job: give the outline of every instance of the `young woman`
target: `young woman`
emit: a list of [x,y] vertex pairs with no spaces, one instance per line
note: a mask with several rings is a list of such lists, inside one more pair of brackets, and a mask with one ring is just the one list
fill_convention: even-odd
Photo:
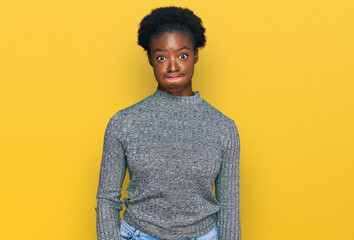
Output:
[[[238,131],[234,121],[224,115],[200,97],[200,93],[192,90],[192,79],[195,64],[198,60],[198,50],[205,45],[205,30],[200,19],[190,9],[174,7],[156,8],[141,21],[138,33],[138,42],[147,52],[148,60],[153,69],[158,85],[155,93],[135,104],[116,113],[109,121],[105,133],[101,168],[97,198],[97,232],[99,240],[113,240],[124,239],[159,240],[163,239],[172,240],[188,239],[203,240],[240,240],[239,195],[239,154],[240,148]],[[120,201],[122,185],[127,167],[130,175],[130,181],[127,191],[129,198]],[[126,208],[122,222],[119,214],[123,203]],[[215,183],[215,197],[212,191]]]

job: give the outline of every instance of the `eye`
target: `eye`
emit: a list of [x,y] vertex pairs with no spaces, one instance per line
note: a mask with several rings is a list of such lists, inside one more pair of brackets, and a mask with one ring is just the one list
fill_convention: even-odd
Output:
[[166,59],[166,57],[162,56],[158,56],[157,59],[158,60],[162,61]]
[[180,55],[179,58],[181,59],[185,59],[189,56],[188,55],[184,53]]

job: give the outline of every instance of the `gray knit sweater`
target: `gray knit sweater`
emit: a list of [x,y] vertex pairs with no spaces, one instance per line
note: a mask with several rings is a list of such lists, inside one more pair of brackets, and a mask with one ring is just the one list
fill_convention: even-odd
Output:
[[[119,212],[124,204],[126,208],[124,215],[125,221],[135,228],[152,236],[163,239],[172,240],[197,237],[208,231],[217,224],[219,240],[240,240],[239,195],[239,153],[240,149],[238,132],[234,121],[224,115],[200,97],[200,92],[194,91],[194,96],[175,96],[161,91],[157,89],[155,93],[135,104],[116,113],[109,121],[105,132],[101,167],[97,197],[97,230],[98,240],[120,240],[120,217]],[[126,167],[129,171],[130,181],[127,191],[129,198],[120,202],[122,183],[125,177]],[[213,190],[214,182],[216,197],[214,197]]]

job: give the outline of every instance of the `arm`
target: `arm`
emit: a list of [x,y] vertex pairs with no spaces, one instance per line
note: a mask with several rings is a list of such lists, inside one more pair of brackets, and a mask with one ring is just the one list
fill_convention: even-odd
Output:
[[219,240],[240,240],[240,227],[239,204],[239,164],[240,144],[238,130],[233,120],[231,126],[229,129],[229,136],[225,140],[222,164],[219,174],[216,180],[215,188],[216,198],[220,204],[220,209],[218,213],[217,227]]
[[125,176],[126,165],[123,147],[117,136],[119,127],[116,118],[112,117],[107,125],[104,138],[104,142],[98,189],[97,198],[97,207],[95,208],[97,213],[97,236],[98,240],[120,240],[120,212],[122,209],[122,202],[120,201],[122,184]]

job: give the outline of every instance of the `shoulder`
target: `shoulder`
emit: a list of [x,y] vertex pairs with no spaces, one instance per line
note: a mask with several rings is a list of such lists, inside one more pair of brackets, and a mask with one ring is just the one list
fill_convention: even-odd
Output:
[[153,104],[152,98],[153,100],[153,95],[151,95],[130,106],[122,109],[117,112],[110,118],[109,122],[119,122],[123,123],[128,120],[128,119],[133,118],[140,114],[144,111],[149,111],[150,107],[151,108]]
[[203,99],[202,105],[201,109],[206,118],[213,122],[213,125],[216,131],[217,131],[221,134],[221,138],[225,141],[227,142],[231,140],[232,139],[236,139],[238,142],[239,136],[239,134],[238,129],[234,120],[229,117],[213,106],[205,100]]
[[206,100],[202,99],[201,109],[202,111],[207,117],[212,119],[223,126],[227,128],[233,127],[233,125],[236,125],[233,119],[232,119],[210,104]]

